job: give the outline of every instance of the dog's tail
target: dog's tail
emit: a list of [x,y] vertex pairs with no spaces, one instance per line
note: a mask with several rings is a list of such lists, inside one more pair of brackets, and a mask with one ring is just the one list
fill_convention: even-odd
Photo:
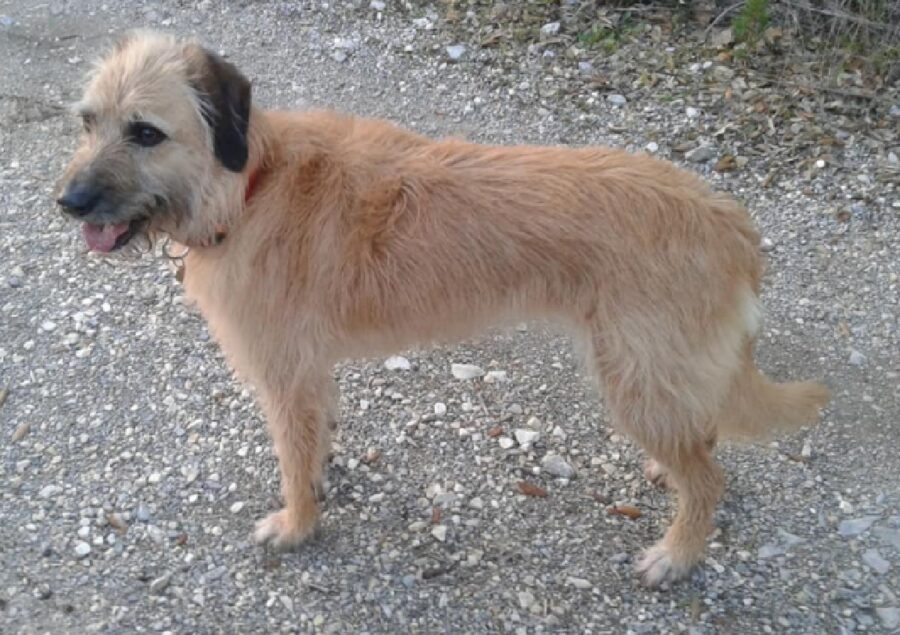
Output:
[[720,435],[724,438],[748,441],[765,439],[780,431],[788,431],[818,421],[820,411],[830,400],[830,391],[822,384],[810,381],[775,383],[766,378],[754,365],[750,348],[748,344],[741,368],[734,380],[717,424]]

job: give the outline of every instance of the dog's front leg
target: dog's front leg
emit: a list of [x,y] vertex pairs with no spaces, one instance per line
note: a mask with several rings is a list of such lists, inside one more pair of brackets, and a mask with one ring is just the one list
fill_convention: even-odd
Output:
[[274,443],[280,469],[282,491],[285,507],[281,510],[271,514],[258,523],[255,532],[256,542],[267,542],[279,548],[290,548],[300,543],[314,532],[318,518],[317,490],[321,487],[323,469],[330,446],[329,418],[334,408],[332,401],[335,390],[330,379],[307,379],[296,383],[292,389],[267,389],[262,392],[262,405]]

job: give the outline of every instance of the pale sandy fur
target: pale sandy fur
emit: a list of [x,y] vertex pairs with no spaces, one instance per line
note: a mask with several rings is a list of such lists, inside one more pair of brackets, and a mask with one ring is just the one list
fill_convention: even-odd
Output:
[[[762,317],[758,296],[763,268],[758,235],[747,212],[730,197],[713,192],[699,177],[654,158],[605,148],[497,147],[452,140],[431,140],[387,123],[326,112],[272,112],[253,107],[250,119],[248,166],[239,174],[218,168],[197,106],[177,87],[180,75],[141,96],[163,120],[172,111],[193,140],[190,156],[164,157],[146,170],[163,174],[172,160],[181,172],[171,185],[187,203],[181,213],[154,229],[192,247],[186,261],[185,285],[237,373],[257,388],[279,457],[285,508],[259,523],[257,537],[286,547],[311,534],[319,517],[315,491],[328,453],[329,421],[337,415],[332,365],[344,358],[381,355],[438,341],[456,341],[512,319],[549,318],[563,322],[583,343],[615,426],[635,439],[656,462],[649,476],[664,477],[679,496],[676,518],[663,539],[647,551],[638,568],[650,586],[682,577],[701,559],[724,478],[711,453],[717,436],[758,437],[776,429],[814,422],[829,393],[816,383],[772,384],[753,366],[752,343]],[[127,75],[119,58],[139,58],[151,43],[175,56],[192,54],[183,44],[142,35],[108,57],[98,73]],[[216,247],[203,247],[213,227],[227,227],[227,238]],[[252,197],[245,203],[243,193],[252,173],[258,175]]]

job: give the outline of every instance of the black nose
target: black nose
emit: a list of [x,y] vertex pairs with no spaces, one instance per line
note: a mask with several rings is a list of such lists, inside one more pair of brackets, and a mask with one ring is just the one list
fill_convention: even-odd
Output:
[[76,184],[69,187],[62,197],[57,200],[57,203],[63,207],[69,212],[79,216],[84,216],[92,211],[100,198],[100,194],[98,190],[88,185]]

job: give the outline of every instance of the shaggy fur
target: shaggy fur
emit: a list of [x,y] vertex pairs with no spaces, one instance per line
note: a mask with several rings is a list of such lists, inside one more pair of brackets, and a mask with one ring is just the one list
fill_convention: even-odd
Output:
[[[116,222],[139,216],[147,233],[164,234],[189,248],[184,283],[232,365],[258,392],[278,454],[285,507],[259,522],[256,537],[283,547],[297,544],[313,532],[319,515],[314,486],[320,481],[329,445],[329,422],[337,413],[332,364],[347,357],[382,355],[440,340],[458,340],[510,319],[551,318],[562,322],[583,338],[616,428],[636,439],[653,460],[647,476],[664,477],[679,494],[677,516],[661,541],[647,551],[637,567],[649,586],[683,576],[701,559],[724,477],[710,454],[717,436],[753,437],[816,420],[829,392],[816,382],[773,384],[754,367],[751,348],[760,319],[759,291],[762,266],[758,234],[745,210],[727,196],[712,192],[699,178],[664,161],[605,148],[493,147],[452,140],[434,141],[386,123],[325,112],[270,112],[249,106],[249,84],[235,69],[197,46],[160,35],[140,34],[126,38],[97,68],[80,108],[97,118],[67,172],[68,181],[87,172],[102,174],[121,206]],[[154,122],[168,137],[156,147],[133,149],[122,141],[122,126],[137,117]],[[239,113],[249,107],[249,126]]]

